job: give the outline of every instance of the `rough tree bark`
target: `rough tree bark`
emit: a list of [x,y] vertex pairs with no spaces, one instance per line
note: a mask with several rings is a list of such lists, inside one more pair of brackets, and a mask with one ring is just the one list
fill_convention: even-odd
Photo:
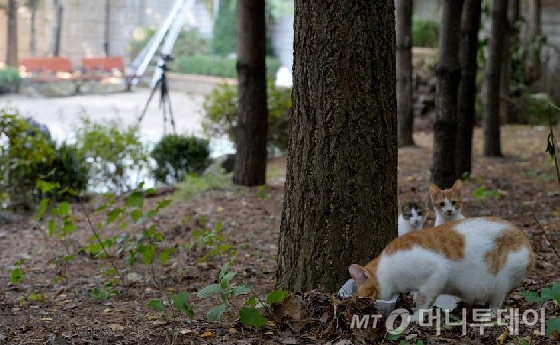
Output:
[[266,67],[265,62],[266,48],[265,1],[239,0],[237,4],[238,18],[238,57],[237,62],[239,110],[236,140],[236,156],[233,180],[235,184],[247,186],[264,185],[266,180],[268,114],[266,84]]
[[349,278],[348,267],[351,263],[366,263],[379,253],[397,234],[397,162],[398,158],[396,104],[395,19],[393,1],[366,1],[342,0],[328,4],[321,0],[295,0],[295,11],[293,113],[290,132],[284,202],[280,232],[277,277],[277,285],[292,291],[318,289],[331,292],[336,291]]
[[7,30],[6,35],[7,41],[6,61],[6,65],[15,68],[17,68],[19,64],[18,58],[18,54],[17,13],[17,0],[9,0],[7,6]]
[[461,69],[459,61],[459,50],[461,38],[461,17],[464,0],[443,0],[441,14],[441,27],[439,39],[439,59],[436,73],[437,77],[436,102],[436,113],[434,125],[434,132],[432,172],[431,181],[441,188],[451,188],[456,178],[455,156],[457,137],[457,107],[458,91],[461,75]]
[[511,51],[518,39],[518,34],[516,24],[519,18],[520,4],[520,0],[509,0],[508,7],[507,34],[505,38],[503,47],[504,55],[502,61],[502,69],[500,81],[500,88],[501,92],[500,103],[500,116],[502,124],[512,123],[516,123],[515,115],[511,112],[510,85]]
[[415,146],[413,138],[412,84],[412,24],[413,0],[395,0],[396,12],[396,62],[397,84],[397,107],[398,129],[398,147]]
[[484,147],[483,152],[485,156],[502,156],[501,149],[500,126],[500,90],[501,66],[503,55],[504,40],[507,33],[507,14],[508,0],[493,0],[491,17],[492,21],[489,45],[488,59],[485,79],[486,83],[484,113]]
[[461,23],[460,57],[461,75],[458,91],[457,112],[457,122],[458,124],[455,157],[455,178],[464,178],[472,173],[472,149],[473,129],[475,124],[476,116],[475,110],[477,89],[476,85],[477,65],[477,55],[479,42],[478,37],[481,19],[482,0],[465,0],[463,7]]

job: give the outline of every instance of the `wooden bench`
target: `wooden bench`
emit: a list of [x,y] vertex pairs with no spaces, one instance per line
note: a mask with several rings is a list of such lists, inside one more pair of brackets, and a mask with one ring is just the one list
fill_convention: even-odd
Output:
[[46,58],[42,57],[29,57],[21,59],[21,66],[23,67],[22,76],[24,81],[30,84],[42,84],[56,82],[69,82],[73,84],[72,94],[78,93],[83,79],[81,76],[74,74],[74,70],[70,58],[64,57],[50,57]]
[[127,91],[131,91],[131,81],[135,78],[135,74],[126,74],[123,58],[119,56],[108,56],[106,57],[85,57],[81,59],[81,69],[83,78],[90,80],[102,80],[108,78],[115,78],[124,79],[127,86]]

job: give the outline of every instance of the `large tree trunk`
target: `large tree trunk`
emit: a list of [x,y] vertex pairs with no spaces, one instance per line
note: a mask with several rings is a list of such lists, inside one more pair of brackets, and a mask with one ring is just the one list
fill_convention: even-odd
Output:
[[37,56],[37,36],[36,23],[37,19],[38,1],[40,0],[30,0],[29,3],[31,15],[30,24],[30,53],[32,57]]
[[284,202],[280,232],[277,277],[277,284],[292,291],[318,289],[330,292],[336,291],[349,278],[348,267],[351,263],[366,263],[382,251],[389,241],[397,236],[397,162],[398,158],[396,106],[395,17],[393,1],[368,1],[340,0],[334,5],[326,5],[323,0],[295,0],[294,75],[293,101],[294,109],[291,123]]
[[237,4],[238,18],[238,58],[237,63],[239,102],[239,110],[236,140],[236,156],[233,180],[235,184],[248,186],[263,185],[266,181],[267,146],[268,114],[266,84],[266,67],[265,63],[266,47],[265,1],[239,0]]
[[485,90],[486,96],[484,108],[484,156],[502,156],[501,150],[500,127],[500,91],[501,65],[503,56],[504,40],[507,33],[507,14],[508,0],[494,0],[492,4],[492,22],[489,46],[489,54],[486,73],[486,86]]
[[505,53],[502,60],[502,67],[500,83],[501,96],[500,99],[500,114],[501,122],[505,124],[515,122],[515,116],[511,111],[510,87],[511,51],[517,40],[517,33],[516,24],[519,18],[520,0],[509,0],[508,9],[507,34],[504,38],[503,51]]
[[436,113],[434,125],[433,161],[431,180],[441,188],[451,188],[456,178],[455,156],[457,137],[457,107],[458,91],[461,75],[461,69],[459,61],[459,50],[461,38],[461,16],[464,0],[444,0],[442,4],[440,37],[439,38],[439,59],[436,74],[438,79],[436,93]]
[[460,59],[461,71],[461,77],[458,90],[457,113],[457,121],[458,125],[455,158],[455,178],[463,178],[472,174],[472,150],[473,130],[476,119],[476,101],[477,89],[476,85],[477,67],[477,55],[479,42],[478,36],[481,19],[482,0],[467,0],[464,2],[461,23]]
[[412,24],[413,0],[395,0],[396,10],[396,62],[397,84],[397,106],[398,128],[398,147],[415,146],[413,138],[413,122],[412,99]]
[[[542,35],[541,10],[541,0],[528,0],[528,7],[527,24],[526,33],[526,44],[528,45],[533,41]],[[531,85],[541,77],[541,62],[540,49],[535,49],[533,50],[529,50],[528,55],[526,58],[525,73],[525,81],[527,85]]]
[[18,58],[18,54],[17,13],[17,0],[9,0],[7,6],[7,42],[6,61],[6,65],[15,68],[17,68],[19,64]]

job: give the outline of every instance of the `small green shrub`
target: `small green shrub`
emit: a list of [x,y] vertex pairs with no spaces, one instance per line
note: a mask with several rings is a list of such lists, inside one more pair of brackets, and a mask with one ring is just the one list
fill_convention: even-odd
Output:
[[130,175],[135,172],[139,173],[148,168],[148,147],[141,141],[140,134],[133,125],[125,127],[118,118],[106,120],[102,123],[94,122],[87,116],[83,115],[74,127],[77,147],[80,154],[86,157],[90,165],[90,187],[107,189],[117,194],[125,193],[136,187],[137,183]]
[[209,164],[209,140],[192,136],[170,135],[166,135],[157,143],[151,153],[151,156],[155,161],[157,165],[153,172],[155,179],[159,182],[167,184],[172,184],[183,181],[186,174],[193,173],[201,174],[206,169]]
[[[175,56],[186,56],[200,54],[210,54],[210,41],[201,36],[201,34],[195,29],[184,29],[180,31],[172,51]],[[141,51],[147,44],[154,35],[157,29],[156,27],[141,28],[135,33],[127,48],[129,55],[132,59],[136,58]],[[154,61],[158,56],[156,55]]]
[[0,94],[10,93],[14,93],[18,92],[20,87],[21,81],[18,70],[13,68],[2,68],[0,71]]
[[[210,137],[219,137],[227,135],[231,141],[236,142],[235,138],[238,115],[238,97],[236,85],[221,84],[213,90],[211,94],[204,97],[203,108],[204,116],[202,124],[205,133]],[[292,112],[292,108],[291,89],[277,88],[272,80],[267,81],[267,90],[269,117],[268,144],[280,150],[286,150],[288,143],[289,124]]]
[[438,47],[439,39],[439,29],[440,25],[438,21],[434,20],[423,19],[418,17],[413,17],[412,30],[412,42],[413,46],[434,48]]
[[51,194],[50,199],[59,200],[67,200],[73,195],[79,194],[87,189],[90,176],[88,164],[86,158],[78,149],[75,144],[71,144],[64,142],[59,145],[53,142],[53,146],[56,150],[53,159],[48,163],[39,164],[38,171],[42,176],[43,181],[58,185],[61,192],[57,193],[57,196]]
[[[194,55],[190,56],[182,56],[178,58],[175,64],[175,70],[180,73],[191,74],[214,76],[226,78],[236,78],[237,76],[236,66],[237,60],[235,57],[225,57],[201,55]],[[276,58],[266,57],[267,77],[274,77],[280,66],[280,62]]]
[[32,126],[14,109],[0,109],[0,190],[4,190],[3,197],[10,205],[16,205],[30,208],[36,200],[36,181],[42,176],[40,167],[51,164],[55,155],[55,150],[49,137],[36,127]]

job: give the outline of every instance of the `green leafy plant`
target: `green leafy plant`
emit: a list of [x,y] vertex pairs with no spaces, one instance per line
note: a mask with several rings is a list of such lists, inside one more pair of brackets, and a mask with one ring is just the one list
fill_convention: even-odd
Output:
[[36,182],[40,177],[45,166],[50,166],[55,156],[55,150],[49,137],[36,127],[32,126],[14,109],[5,108],[0,110],[0,190],[4,190],[7,203],[13,205],[22,205],[26,208],[32,208],[37,198]]
[[208,229],[205,218],[201,217],[199,221],[201,228],[194,230],[191,237],[191,241],[186,246],[189,251],[198,250],[204,253],[196,262],[198,263],[206,261],[208,258],[220,255],[224,253],[232,251],[231,244],[226,243],[224,235],[222,233],[222,222],[220,221],[212,228]]
[[413,17],[412,26],[412,42],[414,46],[434,48],[438,47],[439,39],[439,33],[440,25],[438,21],[434,20],[430,20],[417,17]]
[[19,73],[17,69],[6,67],[8,68],[0,68],[0,94],[10,93],[14,93],[18,92],[21,84],[21,79]]
[[[236,142],[236,131],[238,115],[238,106],[237,85],[221,84],[212,91],[212,93],[206,96],[203,103],[203,120],[202,125],[205,132],[209,137],[219,137],[227,135],[232,142]],[[277,88],[272,80],[267,81],[267,91],[269,116],[268,143],[271,146],[280,150],[284,150],[287,148],[291,115],[292,111],[291,89]]]
[[151,157],[156,161],[156,166],[153,172],[155,179],[159,182],[167,184],[173,184],[183,181],[186,174],[192,173],[201,174],[209,166],[209,140],[194,136],[166,135],[157,143],[151,152]]
[[[234,285],[230,282],[236,276],[236,272],[229,271],[231,265],[234,259],[223,265],[218,276],[218,283],[211,284],[198,291],[197,296],[201,298],[208,298],[217,295],[220,297],[221,303],[210,308],[207,313],[207,317],[209,321],[215,321],[220,319],[223,314],[234,309],[233,299],[239,296],[248,294],[252,289],[246,285]],[[280,303],[287,297],[288,293],[281,290],[275,290],[267,295],[266,302],[259,302],[256,296],[251,296],[239,309],[238,314],[241,322],[247,326],[257,327],[261,327],[267,324],[268,320],[257,310],[275,303]]]
[[178,193],[178,197],[183,200],[189,200],[205,192],[218,189],[230,189],[235,188],[232,183],[231,174],[226,174],[217,162],[214,163],[207,169],[203,175],[186,175],[183,183],[180,184],[180,189]]
[[[555,283],[549,288],[542,288],[540,295],[536,292],[530,291],[519,293],[524,296],[529,303],[535,303],[542,304],[546,302],[551,301],[560,306],[560,283]],[[546,322],[546,336],[551,336],[555,331],[560,333],[560,317],[549,318]]]
[[[178,57],[175,64],[174,70],[180,73],[188,74],[205,75],[226,78],[237,78],[237,73],[236,66],[238,58],[226,56],[214,56],[199,54]],[[277,59],[270,57],[266,57],[266,74],[268,78],[273,78],[280,67],[280,63]]]
[[485,200],[491,198],[498,199],[502,197],[500,193],[497,189],[491,190],[487,190],[485,186],[479,186],[473,193],[473,197],[476,199],[481,200]]
[[142,142],[140,134],[134,126],[124,126],[118,118],[108,119],[102,123],[93,121],[89,116],[83,115],[74,127],[77,146],[80,154],[86,157],[90,165],[90,186],[95,189],[107,189],[117,194],[125,193],[133,189],[139,182],[132,179],[131,175],[147,169],[149,156],[147,146]]

